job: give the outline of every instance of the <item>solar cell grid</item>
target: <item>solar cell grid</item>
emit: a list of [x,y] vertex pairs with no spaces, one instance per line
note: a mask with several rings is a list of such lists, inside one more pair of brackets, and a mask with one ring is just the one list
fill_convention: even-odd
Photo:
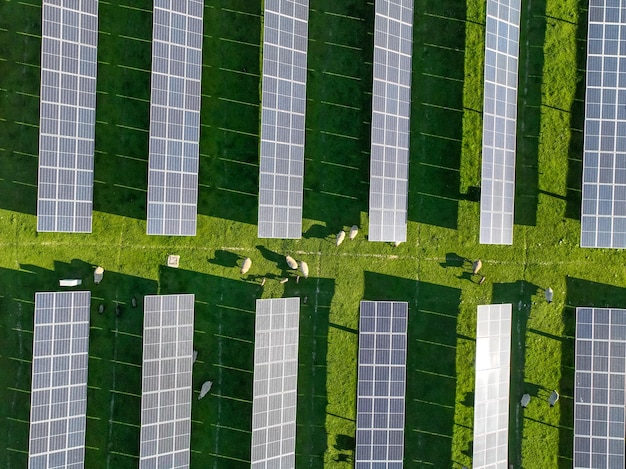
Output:
[[253,403],[252,418],[251,467],[255,469],[268,469],[293,468],[295,464],[295,443],[296,421],[299,318],[299,298],[257,300],[256,305]]
[[509,408],[510,356],[511,332],[511,304],[478,306],[477,323],[476,352],[475,402],[474,411],[473,468],[497,468],[508,469],[508,430]]
[[626,36],[621,18],[626,18],[626,2],[622,0],[607,3],[595,0],[589,3],[587,54],[587,75],[586,88],[582,196],[581,225],[581,247],[626,248],[626,107],[626,92],[623,88],[626,81]]
[[626,460],[624,444],[624,437],[626,430],[625,420],[626,358],[626,309],[577,308],[576,325],[574,409],[574,468],[624,467]]
[[485,47],[483,130],[481,202],[480,227],[480,244],[512,244],[515,182],[515,167],[518,67],[520,10],[521,0],[487,0],[487,9]]
[[362,301],[360,307],[358,384],[357,399],[357,419],[355,469],[394,468],[402,468],[404,440],[406,363],[408,303],[383,301]]
[[410,119],[413,0],[376,0],[375,4],[373,81],[370,174],[369,215],[369,241],[377,241],[406,242],[406,217],[408,185],[409,139]]
[[42,232],[91,232],[92,218],[92,206],[97,54],[97,0],[86,0],[74,3],[44,0],[42,7],[42,31],[39,154],[37,218],[37,231]]
[[191,406],[192,391],[193,335],[194,313],[194,295],[190,294],[175,295],[146,296],[144,302],[144,326],[142,380],[142,402],[140,446],[140,469],[157,468],[188,468],[190,463]]
[[264,25],[262,96],[258,233],[259,238],[300,238],[302,231],[302,217],[306,92],[308,25],[308,0],[277,2],[265,1]]
[[147,226],[147,234],[155,235],[196,236],[200,120],[203,23],[203,5],[201,1],[191,0],[172,1],[168,0],[155,0],[153,18],[152,81],[150,120]]
[[84,461],[89,325],[90,292],[36,293],[35,298],[30,429],[29,448],[29,468],[83,468]]

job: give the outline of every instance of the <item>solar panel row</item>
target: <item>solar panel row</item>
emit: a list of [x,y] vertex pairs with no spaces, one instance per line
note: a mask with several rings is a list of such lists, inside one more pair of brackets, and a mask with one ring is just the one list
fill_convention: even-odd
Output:
[[159,235],[196,236],[199,151],[203,24],[203,2],[199,0],[155,0],[153,16],[152,79],[150,122],[147,222],[147,235]]
[[29,468],[67,468],[78,469],[84,467],[84,456],[86,412],[90,292],[86,291],[75,292],[35,293],[35,300],[30,428],[29,449]]
[[591,0],[589,4],[588,24],[586,98],[581,221],[581,247],[626,248],[626,109],[624,105],[626,101],[626,52],[626,34],[624,23],[626,16],[626,2],[620,0],[613,2]]
[[406,220],[408,185],[412,47],[413,0],[376,0],[375,4],[372,111],[369,212],[369,241],[377,241],[406,242]]
[[173,295],[146,296],[144,300],[144,318],[140,450],[140,469],[171,468],[188,468],[190,463],[191,412],[193,348],[194,294]]
[[295,447],[299,324],[300,298],[284,298],[282,299],[259,299],[256,303],[254,371],[252,422],[251,467],[255,469],[286,469],[295,467]]
[[477,319],[476,352],[475,399],[474,410],[473,468],[508,469],[508,436],[511,322],[512,304],[498,304],[478,306]]
[[483,130],[482,171],[480,229],[480,244],[512,244],[515,182],[515,165],[518,67],[520,10],[521,0],[487,0],[485,50]]
[[302,233],[302,215],[305,129],[306,87],[309,0],[280,1],[276,0],[265,0],[264,23],[262,98],[258,224],[258,238],[300,238]]
[[383,467],[387,469],[399,469],[403,467],[406,371],[408,303],[404,302],[376,301],[362,301],[360,305],[357,417],[355,469],[373,469]]
[[44,0],[42,7],[42,34],[38,193],[37,210],[37,232],[92,232],[92,214],[97,52],[97,0],[84,0],[80,2],[65,2]]
[[624,439],[626,428],[625,422],[626,358],[626,310],[594,308],[577,308],[576,317],[575,372],[574,407],[574,468],[624,468],[626,461]]

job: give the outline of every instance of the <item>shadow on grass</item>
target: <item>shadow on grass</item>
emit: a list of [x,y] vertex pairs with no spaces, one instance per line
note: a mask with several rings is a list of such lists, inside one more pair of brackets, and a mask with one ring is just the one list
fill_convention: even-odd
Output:
[[522,449],[524,418],[519,402],[524,393],[530,393],[537,386],[525,381],[525,342],[528,320],[531,313],[532,298],[541,287],[523,280],[510,283],[497,283],[493,284],[492,304],[499,304],[512,303],[511,342],[511,362],[509,418],[509,461],[516,467],[522,467]]
[[[143,295],[156,293],[157,285],[155,281],[112,271],[105,271],[103,282],[96,286],[93,281],[94,266],[75,258],[70,263],[56,262],[53,270],[31,265],[21,265],[20,270],[0,269],[0,282],[6,289],[0,300],[0,308],[3,312],[0,336],[5,352],[2,359],[3,378],[14,388],[28,391],[31,387],[32,334],[35,293],[39,291],[92,291],[91,306],[87,408],[87,422],[85,464],[94,468],[106,467],[108,461],[118,467],[136,467],[136,460],[123,454],[138,454],[140,410],[143,316],[141,307]],[[30,397],[27,392],[16,392],[8,396],[10,407],[1,406],[0,416],[10,421],[5,439],[5,447],[27,452]],[[26,467],[26,454],[11,451],[4,467]],[[82,286],[60,289],[58,281],[63,278],[82,279]],[[114,313],[117,303],[125,309],[118,319]],[[132,308],[131,302],[133,295],[138,301],[138,308]],[[101,315],[97,313],[99,304],[105,305],[105,312]]]
[[563,313],[564,335],[561,352],[562,356],[560,391],[561,395],[559,402],[561,409],[561,417],[559,435],[559,468],[572,468],[573,448],[574,404],[573,400],[575,375],[575,355],[576,307],[621,308],[626,308],[626,288],[619,286],[609,285],[572,277],[567,277],[566,282],[566,306]]
[[411,120],[411,159],[409,167],[410,179],[408,210],[408,220],[454,229],[457,229],[459,200],[467,197],[459,193],[460,181],[460,158],[462,146],[463,88],[465,58],[465,30],[466,8],[465,2],[458,2],[454,5],[418,0],[415,5],[415,15],[413,37],[413,74]]
[[514,223],[520,225],[535,226],[537,222],[537,215],[539,187],[538,153],[541,124],[542,89],[542,80],[544,63],[543,46],[545,41],[546,27],[546,0],[526,2],[521,15],[520,28],[519,74],[520,80],[518,101],[522,104],[518,108],[518,116],[516,164],[516,173]]
[[365,300],[389,300],[409,302],[406,399],[405,448],[405,462],[412,464],[431,465],[435,467],[448,467],[452,465],[452,444],[456,390],[456,354],[458,309],[460,301],[461,290],[444,286],[369,272],[365,272]]
[[587,25],[588,5],[586,1],[579,0],[578,17],[578,26],[576,32],[577,52],[576,56],[577,84],[574,101],[572,105],[570,116],[570,142],[568,156],[566,210],[565,217],[580,220],[581,213],[583,156],[585,109],[584,105],[586,86],[585,74],[587,51]]

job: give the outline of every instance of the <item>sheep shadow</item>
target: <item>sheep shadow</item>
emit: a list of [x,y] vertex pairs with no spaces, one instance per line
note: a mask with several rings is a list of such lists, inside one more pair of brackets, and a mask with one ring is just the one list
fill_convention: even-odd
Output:
[[272,251],[269,249],[261,245],[257,245],[256,247],[264,258],[269,261],[275,263],[278,267],[282,268],[286,265],[285,260],[285,256],[276,252]]
[[318,224],[314,224],[306,230],[303,234],[303,238],[307,239],[311,239],[315,238],[320,239],[326,238],[328,235],[328,230],[325,225]]
[[235,267],[239,266],[239,261],[244,257],[240,255],[229,251],[223,250],[216,250],[213,258],[208,260],[209,263],[217,265],[224,267]]
[[446,253],[445,258],[445,262],[439,264],[442,268],[455,267],[463,267],[465,263],[470,262],[467,258],[461,256],[455,253]]

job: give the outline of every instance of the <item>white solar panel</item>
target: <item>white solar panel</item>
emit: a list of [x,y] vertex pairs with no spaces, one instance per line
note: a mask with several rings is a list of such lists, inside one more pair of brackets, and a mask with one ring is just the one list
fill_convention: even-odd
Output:
[[477,324],[476,352],[475,398],[474,411],[473,468],[508,469],[508,436],[510,368],[511,322],[512,304],[478,305]]
[[626,431],[625,419],[626,361],[626,309],[577,308],[576,325],[574,408],[574,468],[624,468],[626,460],[624,442]]
[[144,322],[141,415],[140,458],[139,469],[172,468],[188,468],[190,463],[190,450],[193,344],[194,302],[194,294],[182,294],[178,295],[148,296],[144,297]]
[[203,24],[203,2],[199,0],[154,0],[151,90],[147,219],[147,235],[196,236],[199,152]]
[[514,205],[518,70],[520,9],[521,0],[487,0],[485,51],[482,170],[480,225],[480,244],[513,244],[513,219]]
[[43,0],[42,13],[41,90],[40,99],[39,165],[37,213],[37,232],[92,232],[92,218],[94,149],[98,24],[98,0],[88,0],[69,2]]
[[50,468],[80,469],[84,467],[89,330],[90,292],[86,291],[35,293],[35,302],[32,377],[29,454],[29,469]]
[[405,409],[406,365],[408,302],[374,301],[362,301],[360,305],[358,386],[355,469],[401,469],[403,464]]
[[266,0],[264,16],[262,100],[259,187],[258,238],[301,238],[302,224],[306,91],[308,25],[309,0],[280,1],[276,0]]
[[372,241],[405,242],[406,238],[410,117],[412,48],[413,0],[375,0],[372,109],[369,207],[369,232],[368,239]]
[[299,321],[300,298],[284,298],[282,299],[258,299],[256,305],[254,371],[252,422],[251,467],[255,469],[286,469],[295,467],[295,448]]
[[608,1],[590,0],[588,18],[587,64],[582,195],[581,226],[581,247],[626,248],[626,40],[624,26],[626,22],[626,0]]

